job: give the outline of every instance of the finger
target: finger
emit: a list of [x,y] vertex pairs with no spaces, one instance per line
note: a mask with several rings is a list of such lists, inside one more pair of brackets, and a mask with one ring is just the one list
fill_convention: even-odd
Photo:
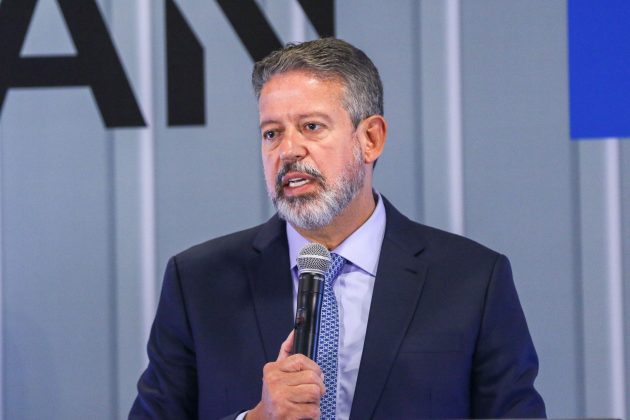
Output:
[[281,361],[285,359],[291,355],[292,345],[293,347],[294,329],[293,331],[292,329],[287,338],[281,345],[279,353],[277,359],[277,361]]
[[281,372],[271,373],[268,378],[271,383],[280,383],[285,386],[294,387],[302,385],[313,385],[320,389],[322,396],[325,391],[325,387],[323,378],[320,374],[310,370],[302,370],[304,371],[285,373],[287,372]]
[[322,375],[322,371],[315,361],[312,360],[304,355],[300,354],[295,354],[290,356],[279,362],[277,366],[281,371],[286,372],[297,372],[305,370],[309,370],[313,371],[319,375]]
[[303,384],[291,388],[289,392],[287,397],[290,402],[301,404],[307,403],[312,404],[319,404],[321,399],[323,395],[321,391],[320,387],[314,384]]
[[319,401],[316,403],[291,403],[291,417],[293,418],[309,420],[316,420],[320,419],[321,414]]

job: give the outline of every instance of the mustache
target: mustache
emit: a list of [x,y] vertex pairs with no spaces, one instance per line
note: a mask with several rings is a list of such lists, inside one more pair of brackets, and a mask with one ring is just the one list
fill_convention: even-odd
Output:
[[278,173],[276,177],[275,188],[276,186],[276,192],[281,192],[283,185],[282,179],[287,173],[292,172],[301,172],[313,177],[316,181],[322,185],[325,185],[325,177],[314,167],[310,165],[303,162],[286,162],[282,167]]

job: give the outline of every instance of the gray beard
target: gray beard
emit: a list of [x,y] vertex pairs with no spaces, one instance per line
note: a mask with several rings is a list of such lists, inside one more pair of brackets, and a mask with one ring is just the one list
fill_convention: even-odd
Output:
[[[360,146],[357,142],[353,151],[353,160],[334,183],[329,184],[317,169],[301,161],[291,162],[284,165],[277,177],[275,191],[268,193],[280,217],[295,227],[310,230],[321,228],[330,224],[334,218],[340,214],[356,196],[363,186],[365,177],[365,170],[362,159]],[[282,177],[290,171],[304,172],[314,177],[313,181],[319,184],[321,191],[294,197],[285,197],[282,190]]]

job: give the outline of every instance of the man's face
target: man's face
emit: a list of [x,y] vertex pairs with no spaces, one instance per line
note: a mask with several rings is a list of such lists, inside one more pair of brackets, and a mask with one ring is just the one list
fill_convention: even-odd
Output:
[[342,106],[343,85],[335,80],[320,80],[305,72],[293,71],[273,76],[262,88],[259,101],[260,124],[262,139],[262,156],[267,190],[280,216],[295,226],[307,229],[315,229],[329,224],[355,197],[363,185],[365,173],[361,147],[348,113]]

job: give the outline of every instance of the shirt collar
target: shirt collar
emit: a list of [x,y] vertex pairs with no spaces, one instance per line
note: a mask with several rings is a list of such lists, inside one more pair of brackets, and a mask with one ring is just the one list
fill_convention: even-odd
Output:
[[[332,251],[340,255],[354,265],[375,277],[382,243],[384,235],[386,222],[386,216],[383,201],[376,190],[375,195],[377,202],[375,209],[366,222],[361,226]],[[287,222],[286,227],[289,249],[290,265],[291,269],[295,269],[298,255],[303,246],[310,242],[301,235]]]

